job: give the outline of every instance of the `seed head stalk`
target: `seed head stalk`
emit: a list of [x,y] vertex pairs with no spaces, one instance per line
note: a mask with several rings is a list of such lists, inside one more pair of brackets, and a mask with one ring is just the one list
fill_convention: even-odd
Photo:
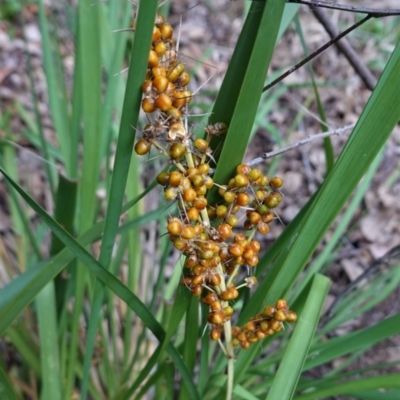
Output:
[[[210,329],[210,339],[218,342],[227,358],[227,377],[226,400],[232,400],[234,377],[235,347],[239,346],[246,351],[251,345],[281,330],[284,322],[294,322],[297,317],[294,311],[290,311],[285,300],[281,299],[254,316],[242,327],[232,326],[231,319],[234,310],[229,304],[239,296],[238,289],[245,286],[250,288],[257,284],[256,276],[249,276],[236,286],[235,278],[241,279],[243,265],[250,271],[258,264],[261,245],[254,237],[256,232],[264,236],[270,231],[269,225],[274,219],[273,209],[278,206],[282,198],[280,191],[283,181],[280,177],[270,178],[259,170],[244,164],[238,166],[234,177],[224,184],[214,183],[210,163],[215,162],[209,144],[213,135],[221,136],[227,132],[227,125],[221,122],[205,127],[206,139],[194,139],[188,129],[188,107],[193,95],[187,88],[190,78],[179,58],[173,35],[173,28],[167,23],[162,15],[157,14],[155,22],[146,78],[142,86],[143,95],[142,108],[151,121],[144,129],[141,137],[135,145],[135,152],[140,155],[148,154],[153,146],[171,162],[170,172],[158,173],[157,182],[164,187],[165,200],[178,202],[179,217],[168,217],[167,231],[174,247],[186,257],[182,283],[209,308],[207,319]],[[220,201],[209,205],[205,195],[215,184],[219,189]],[[238,213],[246,217],[243,227],[247,235],[236,229],[242,217],[236,217]]]

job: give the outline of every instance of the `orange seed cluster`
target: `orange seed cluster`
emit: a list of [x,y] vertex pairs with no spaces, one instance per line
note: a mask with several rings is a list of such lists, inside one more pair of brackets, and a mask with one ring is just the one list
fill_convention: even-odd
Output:
[[235,346],[239,345],[244,349],[248,349],[252,343],[255,343],[282,330],[284,322],[292,323],[297,320],[297,314],[293,311],[288,309],[286,300],[281,299],[277,301],[276,306],[268,306],[264,308],[263,312],[258,314],[254,317],[250,318],[246,324],[241,327],[235,326],[232,329],[232,335],[234,338],[231,343]]
[[[253,239],[256,232],[263,235],[267,234],[274,217],[273,209],[283,200],[280,191],[284,181],[279,177],[270,178],[258,169],[242,164],[237,167],[235,176],[224,186],[217,185],[220,199],[216,204],[208,204],[207,193],[216,184],[212,177],[212,170],[209,163],[214,160],[210,146],[211,136],[225,133],[228,127],[224,122],[205,127],[205,138],[193,138],[186,129],[187,108],[193,94],[186,88],[191,78],[178,58],[172,28],[161,15],[157,14],[153,32],[152,43],[149,55],[146,79],[142,86],[143,95],[142,108],[151,122],[145,127],[135,146],[136,154],[146,155],[154,145],[174,166],[171,170],[158,173],[157,182],[163,186],[165,199],[178,203],[178,216],[169,216],[167,223],[167,230],[174,247],[186,256],[184,272],[182,282],[195,296],[201,296],[201,302],[209,307],[207,318],[210,327],[211,340],[219,340],[225,323],[229,322],[233,313],[231,303],[239,297],[239,287],[257,285],[257,277],[248,276],[241,285],[236,285],[234,279],[239,273],[240,267],[245,266],[248,270],[255,267],[259,261],[260,243]],[[285,300],[279,300],[275,306],[253,318],[242,328],[234,327],[232,344],[247,348],[250,344],[281,330],[283,321],[294,322],[297,314],[287,309]]]

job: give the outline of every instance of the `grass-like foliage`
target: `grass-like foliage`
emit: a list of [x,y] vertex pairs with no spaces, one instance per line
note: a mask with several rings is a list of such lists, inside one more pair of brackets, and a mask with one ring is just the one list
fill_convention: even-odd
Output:
[[[158,10],[158,0],[142,0],[137,8],[129,2],[81,0],[69,13],[74,23],[75,58],[72,95],[67,92],[58,45],[52,34],[58,28],[41,0],[37,0],[49,104],[58,147],[46,141],[38,109],[33,79],[34,118],[18,103],[15,108],[29,128],[28,139],[46,161],[44,171],[55,212],[46,211],[20,183],[17,151],[10,144],[15,136],[7,125],[7,115],[2,116],[0,128],[8,139],[0,144],[0,170],[8,194],[7,201],[15,237],[16,261],[7,258],[4,244],[0,237],[0,280],[0,335],[5,354],[0,356],[0,399],[68,400],[72,399],[121,400],[145,398],[168,399],[315,399],[338,395],[378,399],[400,396],[400,379],[389,374],[360,379],[363,369],[344,373],[346,360],[319,381],[303,373],[342,357],[357,358],[379,342],[400,333],[400,313],[370,327],[335,337],[326,336],[332,331],[369,310],[392,293],[400,281],[398,269],[367,279],[347,293],[320,319],[331,282],[322,272],[379,167],[386,141],[400,117],[400,45],[396,46],[339,157],[335,161],[328,140],[325,144],[328,171],[321,186],[266,253],[258,236],[267,233],[285,189],[281,178],[241,164],[260,108],[266,113],[262,93],[276,44],[294,17],[299,28],[298,6],[281,1],[252,2],[211,113],[203,119],[204,130],[191,128],[190,111],[204,107],[197,102],[176,43],[177,34],[168,23],[168,5]],[[345,204],[349,204],[327,246],[310,263],[311,257]],[[149,236],[154,235],[153,262],[149,262],[149,250],[142,245],[141,227],[152,225]],[[162,193],[160,203],[151,213],[142,211],[151,191]],[[141,187],[143,165],[156,172],[147,187]],[[171,273],[171,254],[176,248],[182,255]],[[326,119],[317,86],[313,80],[321,119]],[[8,354],[18,354],[18,364],[8,364]],[[96,195],[100,188],[107,194],[103,202]],[[128,74],[115,74],[128,62]],[[147,125],[143,126],[139,114],[144,111]],[[122,27],[131,28],[117,34],[110,33]],[[41,221],[31,222],[32,210]],[[51,243],[43,238],[51,230]],[[388,366],[377,365],[375,372]]]

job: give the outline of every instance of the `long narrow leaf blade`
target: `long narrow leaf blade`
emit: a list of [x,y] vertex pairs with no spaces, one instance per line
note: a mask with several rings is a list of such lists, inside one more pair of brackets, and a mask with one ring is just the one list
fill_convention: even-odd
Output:
[[274,400],[279,398],[281,400],[290,400],[292,398],[314,335],[325,299],[329,289],[330,283],[329,279],[318,274],[314,277],[312,285],[303,310],[296,325],[295,330],[289,343],[285,350],[285,353],[273,382],[273,384],[266,398],[268,400]]

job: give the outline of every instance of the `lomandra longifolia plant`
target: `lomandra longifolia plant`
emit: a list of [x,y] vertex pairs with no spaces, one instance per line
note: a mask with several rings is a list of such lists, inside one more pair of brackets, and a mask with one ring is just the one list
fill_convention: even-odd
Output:
[[[270,224],[276,218],[274,210],[282,200],[280,189],[283,184],[282,178],[265,176],[259,169],[243,164],[237,166],[235,175],[228,182],[213,182],[212,173],[216,167],[210,142],[214,135],[222,141],[229,127],[222,120],[205,128],[204,139],[194,137],[188,127],[188,108],[193,96],[187,87],[190,78],[176,48],[173,28],[159,12],[156,17],[149,54],[146,78],[142,86],[143,95],[142,108],[149,120],[135,146],[136,153],[142,156],[148,154],[153,147],[169,161],[168,169],[158,174],[157,181],[164,189],[165,199],[177,205],[177,215],[168,217],[167,229],[171,242],[185,257],[182,285],[208,307],[207,318],[211,340],[218,341],[228,360],[228,372],[231,386],[236,346],[246,350],[253,344],[282,330],[285,322],[289,323],[296,322],[297,314],[290,310],[285,299],[276,299],[276,304],[268,306],[252,317],[242,326],[231,326],[231,319],[234,313],[232,304],[239,296],[238,288],[257,286],[257,279],[251,272],[258,264],[261,245],[254,237],[256,232],[265,235],[270,231]],[[209,204],[207,194],[214,186],[218,187],[219,199]],[[243,270],[249,275],[243,279]]]

